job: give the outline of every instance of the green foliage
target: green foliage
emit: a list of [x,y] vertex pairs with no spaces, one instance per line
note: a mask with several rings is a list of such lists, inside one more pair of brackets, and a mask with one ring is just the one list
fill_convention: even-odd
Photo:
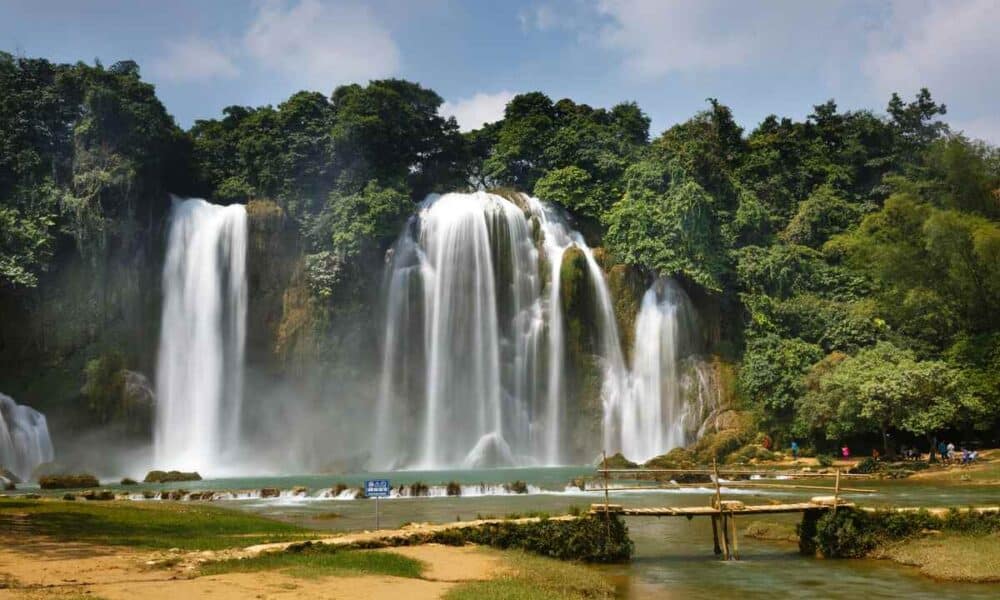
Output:
[[840,362],[819,377],[815,389],[804,395],[798,406],[798,424],[803,431],[823,432],[827,440],[835,440],[860,433],[881,434],[885,445],[888,430],[896,428],[918,436],[928,435],[946,426],[960,423],[977,413],[977,399],[966,393],[961,375],[957,370],[941,361],[917,361],[911,351],[903,350],[887,342],[880,343]]
[[616,258],[628,264],[641,266],[669,276],[683,276],[708,289],[718,291],[722,290],[722,280],[728,268],[727,261],[712,208],[713,200],[703,188],[693,180],[673,185],[663,194],[645,185],[651,182],[647,180],[630,186],[625,196],[604,216],[607,224],[606,245]]
[[85,382],[81,389],[81,393],[88,404],[88,408],[97,418],[99,423],[107,423],[113,418],[124,413],[125,391],[125,363],[124,358],[119,352],[110,352],[88,362],[84,370]]
[[769,413],[781,418],[789,417],[796,400],[803,394],[804,388],[803,378],[811,366],[823,356],[820,348],[796,338],[786,339],[771,335],[749,340],[739,375],[740,389],[747,399],[756,405],[764,407]]

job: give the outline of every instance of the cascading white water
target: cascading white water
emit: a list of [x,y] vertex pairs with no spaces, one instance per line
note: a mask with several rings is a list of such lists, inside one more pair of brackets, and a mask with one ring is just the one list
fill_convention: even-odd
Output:
[[245,207],[241,205],[218,206],[199,199],[182,200],[174,198],[163,279],[164,298],[156,386],[155,461],[158,468],[194,470],[216,470],[224,464],[226,452],[238,448],[243,388],[243,370],[247,306],[246,258],[247,246],[247,221]]
[[53,460],[54,452],[45,416],[41,413],[27,406],[19,405],[7,395],[0,393],[0,466],[8,470],[22,480],[28,480],[37,466]]
[[633,460],[643,461],[691,442],[707,402],[705,388],[708,383],[703,373],[705,365],[692,354],[696,348],[695,339],[696,316],[687,294],[671,279],[659,279],[645,292],[635,324],[635,342],[631,371],[607,378],[617,387],[605,395],[605,447],[622,453]]
[[[381,468],[462,466],[469,467],[562,462],[565,408],[563,341],[559,272],[563,252],[574,244],[589,251],[578,233],[571,231],[559,214],[532,197],[519,196],[516,203],[497,195],[481,193],[431,195],[396,243],[387,277],[386,328],[373,464]],[[549,265],[548,282],[542,282],[541,261]],[[603,287],[603,278],[594,279]]]
[[683,326],[676,321],[680,310],[690,308],[682,291],[671,282],[659,280],[647,294],[639,317],[635,363],[630,371],[625,365],[611,296],[600,266],[580,234],[571,229],[560,212],[533,197],[519,196],[510,199],[480,192],[430,195],[394,245],[387,271],[384,345],[372,466],[378,469],[467,467],[537,464],[556,465],[580,458],[581,441],[568,439],[571,408],[578,399],[566,397],[576,386],[568,384],[561,277],[564,255],[575,247],[585,256],[588,296],[593,298],[593,314],[585,316],[594,329],[594,353],[604,373],[600,391],[604,405],[604,446],[642,460],[685,441],[689,426],[683,414],[685,376],[679,364]]

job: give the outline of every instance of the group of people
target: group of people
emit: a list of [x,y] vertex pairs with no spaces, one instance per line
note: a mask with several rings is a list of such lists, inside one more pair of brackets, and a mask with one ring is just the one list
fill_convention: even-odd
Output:
[[[975,462],[979,456],[977,450],[970,450],[964,447],[957,451],[954,443],[941,441],[936,448],[944,462],[960,461],[962,465]],[[923,457],[919,448],[903,446],[900,450],[901,457],[905,460],[919,460]],[[789,446],[794,459],[798,459],[800,447],[794,439]],[[851,458],[851,449],[845,444],[840,449],[841,457],[846,460]],[[765,436],[765,445],[769,450],[772,443],[770,437]],[[874,448],[872,456],[877,462],[880,457],[878,450]]]
[[978,458],[978,451],[968,449],[963,447],[957,453],[955,443],[940,441],[937,446],[938,452],[944,462],[950,462],[959,461],[963,464],[969,464],[975,462]]

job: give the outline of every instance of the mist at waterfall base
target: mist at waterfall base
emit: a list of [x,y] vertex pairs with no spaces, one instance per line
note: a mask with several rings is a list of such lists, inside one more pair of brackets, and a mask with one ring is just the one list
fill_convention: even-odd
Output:
[[[477,192],[430,195],[408,222],[387,257],[382,296],[382,354],[369,391],[347,390],[335,381],[323,381],[308,395],[292,380],[244,364],[247,322],[247,215],[242,205],[218,206],[199,199],[174,200],[163,275],[163,308],[156,378],[156,417],[151,468],[197,470],[208,476],[322,471],[337,463],[374,469],[429,469],[580,464],[594,461],[603,448],[641,461],[691,441],[712,401],[708,381],[699,375],[697,317],[683,290],[670,280],[656,280],[647,291],[638,316],[631,365],[623,352],[610,291],[594,253],[560,210],[533,197]],[[582,440],[570,429],[581,399],[574,397],[567,355],[568,335],[561,278],[563,261],[571,251],[581,254],[594,313],[588,315],[601,382],[593,439]]]

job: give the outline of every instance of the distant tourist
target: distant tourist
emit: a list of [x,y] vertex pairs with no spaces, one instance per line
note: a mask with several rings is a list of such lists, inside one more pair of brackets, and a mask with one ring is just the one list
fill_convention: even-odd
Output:
[[874,461],[878,461],[880,456],[879,452],[877,448],[873,448],[872,453],[872,457]]
[[956,448],[953,442],[949,442],[946,447],[947,455],[947,459],[949,462],[955,458],[954,453]]
[[796,441],[792,440],[790,447],[793,457],[793,459],[798,459],[799,447]]
[[968,465],[971,461],[971,453],[968,449],[964,448],[962,450],[962,456],[961,461],[963,465]]
[[851,458],[850,457],[850,451],[849,447],[845,444],[841,449],[842,458],[847,459]]
[[974,462],[978,459],[978,451],[972,450],[969,454],[969,462],[970,464]]
[[942,461],[947,461],[947,447],[946,442],[942,441],[938,443],[937,448],[938,452],[941,457]]

